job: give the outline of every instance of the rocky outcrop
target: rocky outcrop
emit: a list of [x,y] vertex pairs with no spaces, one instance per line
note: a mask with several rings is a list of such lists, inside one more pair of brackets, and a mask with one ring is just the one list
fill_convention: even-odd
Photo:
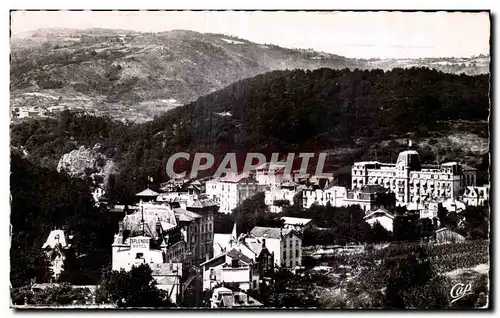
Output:
[[89,176],[95,179],[99,176],[102,181],[107,181],[109,174],[113,173],[115,165],[113,161],[102,154],[98,152],[99,144],[96,144],[92,149],[81,146],[81,147],[63,155],[59,161],[57,168],[57,172],[64,172],[73,177],[82,178],[86,176]]

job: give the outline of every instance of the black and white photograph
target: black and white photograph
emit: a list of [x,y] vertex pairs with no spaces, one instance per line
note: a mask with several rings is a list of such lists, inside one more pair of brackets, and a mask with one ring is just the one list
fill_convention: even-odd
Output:
[[10,212],[10,307],[16,310],[107,309],[281,310],[300,309],[323,310],[492,310],[490,197],[492,150],[491,57],[492,13],[488,11],[410,11],[258,10],[68,11],[10,10],[9,140],[10,144]]

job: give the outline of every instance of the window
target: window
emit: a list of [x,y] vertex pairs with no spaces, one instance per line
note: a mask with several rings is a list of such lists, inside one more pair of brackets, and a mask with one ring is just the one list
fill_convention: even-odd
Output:
[[286,258],[286,251],[287,250],[283,251],[283,260],[287,259]]
[[296,255],[295,255],[297,259],[299,256],[299,249],[297,249],[295,250],[296,254],[295,252]]

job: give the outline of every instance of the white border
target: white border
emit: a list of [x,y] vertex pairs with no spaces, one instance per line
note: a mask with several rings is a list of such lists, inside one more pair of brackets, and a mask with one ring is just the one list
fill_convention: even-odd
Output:
[[[3,227],[2,262],[1,272],[3,285],[1,289],[2,313],[9,317],[16,313],[9,308],[9,291],[8,286],[9,276],[8,272],[9,264],[9,228],[9,106],[9,35],[8,31],[9,19],[8,9],[269,9],[288,9],[361,10],[365,9],[380,10],[429,10],[474,9],[478,10],[491,9],[493,15],[500,12],[498,8],[500,1],[492,0],[443,0],[439,1],[427,0],[412,1],[362,0],[330,1],[310,0],[304,1],[288,0],[283,2],[264,0],[242,1],[221,1],[217,0],[207,1],[153,1],[147,0],[135,1],[122,1],[106,2],[101,0],[73,1],[20,1],[8,0],[1,3],[2,10],[0,16],[1,21],[4,28],[0,33],[2,48],[1,70],[2,78],[2,83],[1,87],[4,104],[2,110],[1,122],[0,147],[4,150],[1,154],[0,177],[1,223]],[[155,316],[166,315],[219,315],[219,312],[196,312],[177,311],[173,312],[149,312],[146,314]],[[382,316],[396,314],[400,316],[401,312],[372,311],[368,312],[335,312],[336,315],[359,315]],[[306,314],[313,314],[313,312],[270,312],[265,314],[270,315],[300,316]],[[92,312],[92,315],[117,316],[125,312],[112,311],[110,312]],[[233,312],[229,315],[247,316],[264,314],[260,312]],[[89,312],[73,312],[65,311],[54,313],[60,315],[88,315]],[[494,174],[493,198],[500,198],[498,189],[496,186],[497,170]],[[435,312],[426,314],[439,316],[462,314],[459,312]],[[495,216],[493,228],[498,229],[499,216]],[[495,294],[492,300],[494,307],[498,307],[498,298]],[[497,72],[496,53],[492,58],[495,62],[495,68],[493,74]],[[495,134],[495,145],[497,148],[500,137]],[[492,90],[499,93],[497,80]],[[496,255],[498,245],[495,240],[493,244]],[[127,312],[133,315],[141,315],[141,312]],[[500,111],[496,111],[494,121],[498,122],[497,117]],[[41,314],[52,315],[54,311]],[[423,312],[413,312],[412,314],[423,314]],[[495,272],[495,283],[498,276]],[[323,314],[330,315],[331,311]],[[496,39],[496,32],[492,34]]]

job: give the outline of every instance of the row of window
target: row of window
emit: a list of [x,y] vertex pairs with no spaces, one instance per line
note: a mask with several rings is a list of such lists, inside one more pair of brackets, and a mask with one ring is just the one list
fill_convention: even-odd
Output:
[[[300,257],[300,251],[299,249],[295,249],[295,257],[298,258]],[[287,258],[287,252],[285,249],[283,252],[283,260],[286,260]],[[288,253],[290,260],[293,256],[293,250],[289,250],[289,253]]]
[[[212,223],[207,223],[209,224],[202,223],[201,226],[201,231],[202,233],[207,232],[212,232],[213,228]],[[197,225],[193,224],[194,225],[190,225],[190,231],[195,234]]]

